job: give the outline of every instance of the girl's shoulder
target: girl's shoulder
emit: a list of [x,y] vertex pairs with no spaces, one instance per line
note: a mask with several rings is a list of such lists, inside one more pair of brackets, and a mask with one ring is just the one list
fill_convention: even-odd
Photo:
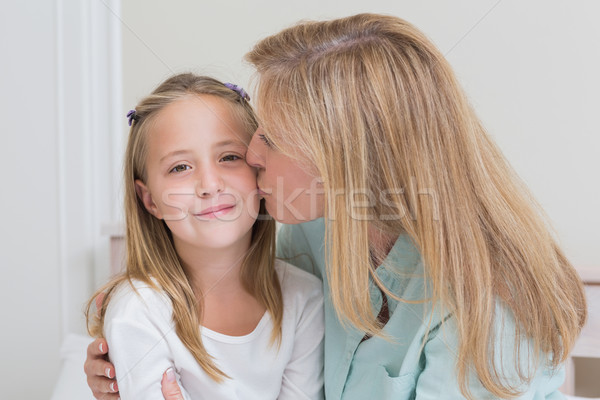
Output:
[[135,279],[130,280],[125,280],[119,283],[110,297],[106,315],[107,319],[117,317],[138,316],[141,314],[170,315],[172,310],[171,302],[167,296],[160,288],[156,282],[152,279],[153,284]]
[[323,299],[323,286],[322,281],[315,276],[305,271],[282,260],[278,259],[275,262],[275,269],[278,275],[281,287],[283,299],[286,306],[294,305],[302,307],[308,302],[318,302],[322,303]]
[[278,275],[282,288],[284,286],[298,290],[305,290],[312,291],[316,290],[322,292],[322,281],[314,275],[295,266],[280,259],[276,259],[275,264],[275,269]]

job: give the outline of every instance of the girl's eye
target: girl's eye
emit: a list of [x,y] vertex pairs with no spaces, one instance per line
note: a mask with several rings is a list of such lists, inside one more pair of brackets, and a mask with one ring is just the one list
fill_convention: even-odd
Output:
[[259,139],[263,141],[264,142],[266,146],[271,147],[271,143],[268,138],[264,137],[266,136],[262,134],[259,134]]
[[178,173],[183,172],[191,168],[189,165],[184,164],[180,164],[178,165],[177,165],[170,170],[170,173]]
[[231,154],[233,155],[227,155],[221,158],[221,161],[235,161],[239,159],[241,160],[242,158],[239,156],[235,155]]

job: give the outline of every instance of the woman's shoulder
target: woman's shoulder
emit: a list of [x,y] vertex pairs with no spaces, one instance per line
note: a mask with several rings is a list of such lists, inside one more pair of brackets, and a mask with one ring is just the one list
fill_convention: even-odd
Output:
[[324,243],[324,233],[325,225],[323,219],[292,225],[282,225],[277,236],[277,256],[316,276],[320,277],[324,276],[324,269],[323,260],[325,259],[323,243]]
[[312,247],[318,248],[322,247],[325,231],[325,221],[321,218],[319,219],[298,224],[283,224],[279,229],[277,237],[278,246],[278,250],[295,253],[300,250],[307,251],[312,250]]

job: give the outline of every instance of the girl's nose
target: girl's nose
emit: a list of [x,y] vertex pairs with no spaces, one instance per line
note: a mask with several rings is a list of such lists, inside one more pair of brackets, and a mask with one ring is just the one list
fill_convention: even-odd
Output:
[[196,195],[200,197],[210,197],[223,192],[225,186],[223,180],[219,174],[215,173],[215,171],[208,170],[203,172],[199,177],[196,183],[195,187]]

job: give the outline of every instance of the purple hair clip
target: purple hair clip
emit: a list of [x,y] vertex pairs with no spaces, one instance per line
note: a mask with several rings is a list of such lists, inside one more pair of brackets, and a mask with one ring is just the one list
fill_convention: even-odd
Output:
[[136,110],[134,108],[127,113],[128,123],[131,127],[134,121],[136,122],[138,121],[140,117],[136,114]]
[[240,97],[247,101],[250,101],[250,97],[245,90],[241,87],[237,85],[230,83],[224,83],[225,86],[239,94]]

